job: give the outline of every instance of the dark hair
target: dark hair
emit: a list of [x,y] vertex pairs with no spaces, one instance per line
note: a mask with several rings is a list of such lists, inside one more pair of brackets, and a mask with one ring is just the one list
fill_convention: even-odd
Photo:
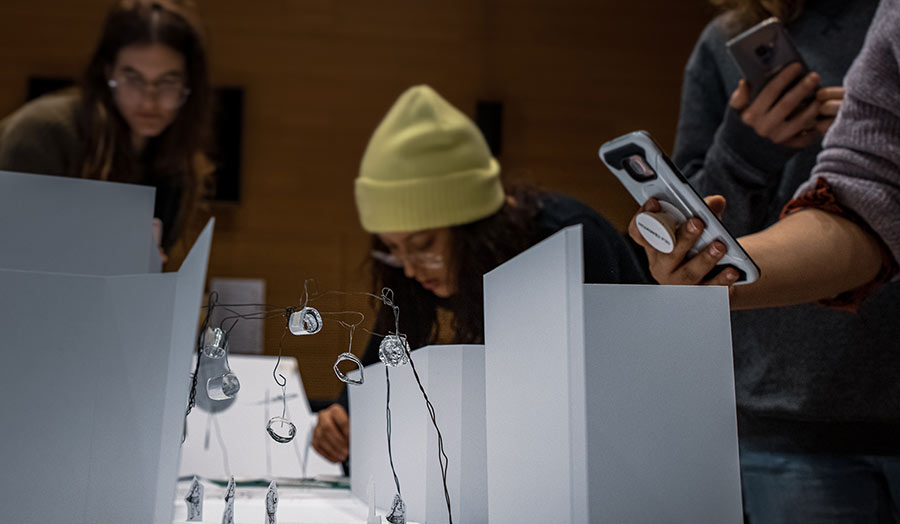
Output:
[[779,18],[783,23],[788,23],[796,19],[803,10],[805,0],[711,0],[712,4],[725,12],[725,18],[727,29],[731,34],[736,34],[748,28],[765,19],[773,16]]
[[[400,309],[400,330],[407,335],[411,347],[416,348],[435,342],[440,334],[437,319],[437,307],[444,307],[453,313],[452,337],[453,343],[482,343],[484,338],[484,321],[482,276],[531,246],[535,239],[535,218],[540,209],[540,193],[530,188],[520,187],[513,190],[500,210],[489,217],[470,223],[451,227],[451,251],[448,267],[458,291],[449,299],[441,299],[421,286],[416,280],[406,277],[402,270],[372,260],[374,290],[389,286],[394,292],[394,300]],[[383,334],[394,329],[392,311],[382,307],[376,320],[375,331]],[[373,249],[388,250],[376,235],[372,236]]]
[[[112,7],[107,16],[100,39],[85,71],[81,84],[82,99],[81,130],[84,144],[84,154],[81,164],[81,177],[88,178],[174,187],[180,192],[176,222],[167,226],[173,238],[177,236],[197,204],[211,168],[203,153],[207,137],[209,87],[204,35],[191,2],[172,0],[121,0]],[[160,135],[148,140],[140,159],[133,148],[129,126],[116,108],[107,77],[121,49],[129,45],[160,43],[180,53],[185,61],[186,79],[190,92],[174,120]],[[140,172],[139,159],[147,163],[147,172]]]

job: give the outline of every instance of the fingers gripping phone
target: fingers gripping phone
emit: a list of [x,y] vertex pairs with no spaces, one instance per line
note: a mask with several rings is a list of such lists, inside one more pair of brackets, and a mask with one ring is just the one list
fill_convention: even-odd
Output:
[[785,91],[801,80],[810,71],[780,20],[772,16],[731,39],[726,43],[726,47],[742,73],[749,87],[751,100],[755,99],[769,81],[790,64],[796,62],[801,64],[803,71]]
[[[695,216],[701,219],[706,226],[701,236],[688,254],[689,258],[716,240],[723,242],[727,247],[727,251],[717,264],[717,268],[708,277],[727,267],[733,267],[739,272],[738,285],[754,282],[759,278],[759,268],[691,186],[682,174],[646,131],[635,131],[605,143],[599,149],[599,157],[639,204],[643,205],[650,197],[658,199],[665,215],[681,222]],[[647,241],[655,246],[661,241],[665,243],[666,232],[653,227],[652,218],[647,228],[638,219],[638,229]],[[668,242],[674,246],[674,234],[670,233]]]

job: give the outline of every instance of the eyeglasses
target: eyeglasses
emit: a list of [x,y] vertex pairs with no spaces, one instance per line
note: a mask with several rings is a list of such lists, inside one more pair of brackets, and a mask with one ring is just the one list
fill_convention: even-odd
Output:
[[153,82],[148,82],[138,75],[125,73],[117,78],[109,79],[107,83],[124,104],[138,104],[146,97],[153,96],[163,109],[175,109],[181,106],[186,100],[190,93],[190,89],[186,87],[183,80],[176,78],[166,78]]
[[377,250],[373,250],[370,255],[376,260],[391,267],[398,268],[404,268],[405,262],[418,267],[428,269],[437,269],[443,266],[444,262],[443,256],[439,254],[427,252],[409,253],[401,255]]

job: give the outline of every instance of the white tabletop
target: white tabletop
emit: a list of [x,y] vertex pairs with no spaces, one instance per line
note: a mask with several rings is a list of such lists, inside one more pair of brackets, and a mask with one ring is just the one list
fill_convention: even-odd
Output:
[[[291,486],[279,486],[278,491],[279,498],[277,514],[277,523],[282,524],[365,524],[368,513],[368,504],[353,496],[348,488],[315,488]],[[235,524],[262,524],[265,520],[265,498],[268,487],[243,487],[239,484],[235,491],[234,514]],[[225,486],[203,480],[204,490],[203,523],[221,524],[224,507]],[[185,523],[187,512],[185,500],[191,481],[180,481],[177,489],[173,524]],[[382,522],[386,522],[383,518],[386,510],[378,509],[377,514],[382,515]]]

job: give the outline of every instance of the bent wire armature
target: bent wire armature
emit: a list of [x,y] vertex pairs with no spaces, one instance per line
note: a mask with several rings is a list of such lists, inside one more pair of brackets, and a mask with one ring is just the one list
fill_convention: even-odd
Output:
[[405,365],[409,363],[409,345],[405,336],[399,336],[391,333],[383,338],[379,346],[379,359],[386,365],[392,367],[397,367]]
[[291,333],[295,335],[309,335],[318,333],[322,329],[323,325],[322,317],[318,310],[312,307],[307,306],[297,311],[292,311],[289,317],[288,324]]
[[[277,442],[282,444],[291,442],[296,435],[296,427],[291,421],[286,418],[287,410],[287,401],[286,388],[287,380],[285,376],[278,371],[282,356],[284,339],[291,323],[290,319],[287,326],[284,328],[278,347],[278,357],[272,372],[272,376],[276,384],[281,388],[282,412],[281,416],[272,417],[267,423],[266,430],[270,437]],[[321,329],[321,318],[318,311],[313,310],[319,320],[319,329]],[[304,307],[301,311],[305,311],[309,308]],[[293,318],[294,313],[290,315],[289,319]]]

